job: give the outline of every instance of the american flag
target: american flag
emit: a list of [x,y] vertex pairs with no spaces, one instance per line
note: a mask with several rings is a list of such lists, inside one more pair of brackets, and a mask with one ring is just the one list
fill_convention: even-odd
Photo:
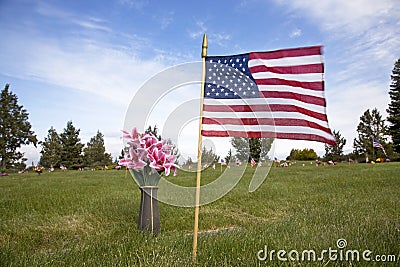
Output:
[[251,167],[254,167],[256,165],[256,161],[250,156],[251,161],[250,159]]
[[210,137],[229,137],[270,138],[309,140],[322,142],[334,145],[335,139],[329,128],[326,113],[326,103],[324,95],[324,65],[322,61],[322,46],[316,46],[265,52],[253,52],[245,54],[226,56],[214,56],[206,57],[206,66],[204,96],[202,128],[202,135]]
[[386,155],[386,152],[384,148],[380,142],[374,137],[373,138],[373,147],[377,147],[382,149],[385,155]]

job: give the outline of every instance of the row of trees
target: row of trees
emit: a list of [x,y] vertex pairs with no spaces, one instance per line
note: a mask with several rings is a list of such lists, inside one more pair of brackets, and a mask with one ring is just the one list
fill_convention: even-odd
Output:
[[[388,116],[386,120],[382,117],[379,111],[375,108],[371,110],[367,109],[360,118],[360,121],[357,127],[357,132],[358,136],[353,140],[353,152],[347,155],[343,155],[343,148],[346,143],[346,141],[339,132],[333,131],[337,144],[334,146],[325,145],[325,158],[337,161],[349,158],[360,160],[365,160],[366,156],[373,159],[379,157],[388,157],[394,159],[398,159],[400,156],[400,58],[396,62],[392,71],[390,88],[389,92],[390,102],[387,109]],[[373,138],[376,138],[380,144],[384,147],[384,151],[378,148],[374,148],[373,143]]]
[[104,137],[102,133],[98,132],[86,145],[82,144],[79,136],[80,130],[75,128],[70,120],[61,135],[52,127],[48,130],[48,134],[42,142],[38,140],[28,120],[30,115],[24,107],[18,104],[18,99],[17,95],[11,92],[8,83],[1,92],[0,105],[0,170],[15,169],[22,169],[26,167],[26,159],[23,154],[19,149],[22,145],[34,144],[35,148],[38,144],[42,147],[39,165],[46,167],[56,167],[63,166],[70,168],[104,166],[112,163],[112,155],[105,152]]
[[65,130],[60,134],[52,127],[48,130],[48,134],[43,142],[39,142],[42,147],[39,165],[46,167],[57,167],[64,166],[68,168],[90,167],[103,166],[111,164],[112,160],[111,154],[105,152],[104,140],[104,136],[100,131],[85,145],[81,143],[81,139],[79,137],[80,129],[76,129],[73,125],[72,121],[68,121]]
[[[0,106],[0,169],[19,168],[25,164],[26,159],[19,149],[22,145],[34,144],[36,147],[38,143],[42,146],[40,164],[46,167],[56,167],[61,165],[71,168],[86,166],[106,165],[112,162],[111,155],[105,152],[104,143],[104,137],[99,131],[85,146],[80,141],[79,134],[80,130],[73,127],[72,122],[68,122],[64,132],[59,135],[53,127],[48,131],[48,135],[43,142],[39,142],[28,120],[29,114],[23,106],[18,104],[18,97],[9,90],[9,84],[1,91]],[[383,146],[387,155],[392,158],[399,158],[400,148],[400,59],[398,59],[393,68],[389,93],[390,101],[387,111],[389,117],[385,120],[376,108],[364,112],[357,127],[358,136],[353,141],[353,152],[349,155],[344,155],[342,150],[347,141],[341,136],[340,131],[332,131],[338,143],[334,146],[325,145],[325,158],[337,161],[350,157],[354,159],[361,159],[365,157],[381,157],[385,156],[382,150],[373,148],[373,138],[377,139]],[[272,143],[272,139],[256,139],[234,138],[230,141],[236,151],[236,155],[229,154],[226,159],[230,160],[234,157],[242,162],[248,160],[249,153],[254,160],[266,159]],[[299,156],[301,151],[291,151]],[[209,156],[206,151],[205,156],[213,157],[212,152]]]

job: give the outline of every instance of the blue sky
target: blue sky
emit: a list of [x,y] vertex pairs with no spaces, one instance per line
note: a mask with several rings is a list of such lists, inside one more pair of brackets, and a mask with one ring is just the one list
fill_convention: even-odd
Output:
[[[124,126],[125,113],[132,98],[144,82],[164,69],[178,64],[200,60],[201,42],[204,33],[208,33],[209,43],[208,55],[224,55],[323,44],[325,60],[325,84],[328,120],[332,129],[339,130],[347,140],[346,152],[351,151],[359,118],[366,109],[376,107],[386,117],[390,76],[395,62],[400,56],[400,8],[396,0],[324,0],[291,1],[287,0],[199,1],[150,1],[144,0],[48,1],[0,0],[0,32],[2,39],[0,46],[0,80],[2,88],[7,83],[30,114],[29,119],[39,139],[43,140],[52,125],[60,134],[69,119],[81,132],[81,140],[85,143],[100,130],[105,136],[106,149],[114,156],[118,156],[123,145],[120,139],[120,131]],[[324,152],[323,144],[314,142],[278,140],[276,144],[276,155],[281,158],[286,157],[292,148],[313,148],[322,156]],[[39,149],[29,146],[22,148],[30,162],[39,160]]]

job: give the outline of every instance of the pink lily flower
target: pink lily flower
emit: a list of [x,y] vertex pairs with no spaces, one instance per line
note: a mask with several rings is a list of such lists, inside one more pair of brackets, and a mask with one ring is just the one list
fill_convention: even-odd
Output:
[[136,162],[129,158],[124,158],[119,161],[119,165],[124,166],[130,169],[140,169],[147,165],[146,163],[142,161],[138,161]]
[[149,148],[154,144],[158,142],[158,140],[154,135],[150,134],[145,134],[140,138],[141,140],[141,142],[145,148]]
[[139,136],[139,134],[136,127],[134,127],[131,132],[130,134],[129,132],[125,130],[121,130],[124,134],[122,138],[131,139],[137,139]]
[[159,141],[153,134],[149,133],[143,134],[139,134],[136,128],[133,128],[131,132],[123,130],[123,138],[130,140],[126,143],[129,145],[129,155],[125,158],[120,160],[119,163],[121,166],[125,166],[132,169],[143,169],[147,165],[157,171],[165,171],[165,175],[168,176],[172,170],[174,172],[174,176],[176,176],[177,167],[174,163],[176,160],[176,156],[171,154],[173,147],[172,145],[167,145],[165,140]]

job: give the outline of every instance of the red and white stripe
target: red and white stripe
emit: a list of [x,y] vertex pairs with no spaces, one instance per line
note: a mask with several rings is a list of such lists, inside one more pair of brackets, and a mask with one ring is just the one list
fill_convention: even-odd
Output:
[[248,65],[260,91],[260,98],[238,99],[204,99],[202,129],[202,136],[239,137],[254,137],[259,138],[264,137],[288,139],[313,140],[335,145],[335,140],[329,128],[326,113],[326,103],[324,95],[324,83],[323,79],[324,67],[321,46],[310,47],[290,49],[268,52],[250,53]]

